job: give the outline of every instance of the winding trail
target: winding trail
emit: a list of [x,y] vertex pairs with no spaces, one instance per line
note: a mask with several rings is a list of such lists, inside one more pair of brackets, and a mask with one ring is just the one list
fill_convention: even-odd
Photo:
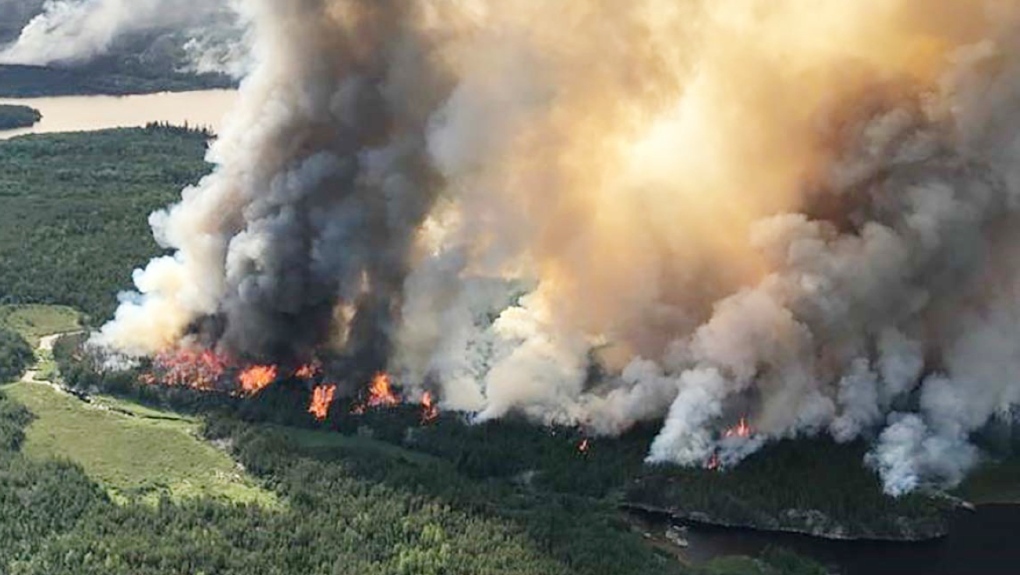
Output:
[[68,392],[59,383],[50,381],[37,379],[39,368],[40,356],[45,353],[51,355],[56,342],[61,338],[67,336],[76,335],[84,332],[80,331],[65,332],[53,334],[41,337],[38,345],[35,351],[37,360],[35,364],[30,368],[26,370],[21,379],[22,382],[41,384],[49,385],[58,391],[65,393]]

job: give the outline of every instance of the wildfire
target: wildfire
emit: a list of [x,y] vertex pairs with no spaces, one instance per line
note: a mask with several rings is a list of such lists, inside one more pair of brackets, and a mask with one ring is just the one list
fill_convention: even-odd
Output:
[[587,454],[590,450],[591,445],[589,439],[585,437],[578,446],[578,452],[582,454]]
[[725,431],[723,436],[726,438],[736,437],[745,439],[751,437],[753,433],[753,429],[748,422],[746,418],[742,417],[737,425]]
[[277,380],[278,372],[277,366],[253,366],[243,371],[238,377],[243,392],[248,395],[255,395]]
[[721,463],[718,454],[714,453],[712,455],[706,463],[705,468],[711,471],[716,471],[720,469]]
[[151,384],[160,384],[173,387],[188,387],[201,390],[213,390],[226,370],[228,362],[211,350],[201,350],[190,348],[180,348],[160,354],[153,360],[153,373],[147,375],[144,379]]
[[440,412],[430,392],[425,392],[421,399],[422,411],[422,424],[426,424],[438,419]]
[[312,400],[308,410],[317,420],[321,421],[325,420],[328,414],[330,407],[334,400],[337,387],[336,385],[324,385],[314,388]]
[[[153,385],[161,385],[173,387],[187,387],[204,391],[218,390],[240,396],[252,396],[258,394],[279,379],[283,370],[275,365],[256,365],[243,368],[227,356],[221,355],[210,349],[202,349],[190,347],[181,347],[164,353],[154,358],[151,372],[140,377],[144,382]],[[317,361],[296,368],[293,372],[293,377],[307,381],[317,378],[322,374],[322,367]],[[329,397],[329,404],[335,391],[335,385]],[[284,374],[291,373],[288,368]]]
[[318,375],[320,371],[320,366],[313,364],[310,364],[299,367],[294,373],[294,377],[299,379],[308,380],[312,379]]
[[392,382],[388,373],[379,373],[374,377],[369,390],[369,395],[366,401],[354,409],[354,413],[359,414],[365,413],[368,409],[393,407],[399,404],[400,400],[392,388]]

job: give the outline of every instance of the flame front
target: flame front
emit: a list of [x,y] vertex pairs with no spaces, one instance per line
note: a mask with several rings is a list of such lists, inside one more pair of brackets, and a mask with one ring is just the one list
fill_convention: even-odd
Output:
[[374,377],[369,390],[369,395],[365,402],[354,409],[354,413],[359,414],[363,414],[369,409],[394,407],[400,404],[400,399],[393,390],[391,378],[389,374],[381,372]]
[[734,438],[732,437],[747,439],[753,435],[754,431],[745,417],[742,417],[737,425],[724,431],[724,438]]
[[278,368],[275,366],[252,366],[241,373],[238,377],[243,393],[249,395],[254,395],[260,392],[274,382],[278,376]]
[[438,406],[429,392],[425,392],[422,397],[421,403],[422,407],[422,424],[426,424],[438,419],[440,413]]
[[587,437],[580,442],[578,446],[578,452],[582,454],[587,454],[590,450],[591,444],[590,446],[590,441]]
[[303,380],[309,380],[314,378],[321,372],[321,368],[316,364],[308,364],[300,367],[294,372],[294,377]]
[[207,349],[202,350],[186,347],[181,347],[160,354],[153,361],[153,371],[144,378],[149,384],[159,384],[172,387],[187,387],[200,390],[209,391],[213,390],[222,377],[228,366],[228,361],[218,355],[214,351]]
[[313,391],[313,395],[311,403],[308,410],[317,420],[321,421],[325,420],[328,415],[330,407],[334,400],[337,388],[337,385],[329,385],[317,386]]

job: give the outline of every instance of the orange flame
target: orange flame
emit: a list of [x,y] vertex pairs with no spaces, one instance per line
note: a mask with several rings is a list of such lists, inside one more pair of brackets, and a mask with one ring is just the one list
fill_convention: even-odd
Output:
[[369,390],[369,395],[366,401],[354,409],[354,413],[359,414],[363,414],[369,409],[391,407],[398,405],[400,400],[392,389],[392,383],[389,374],[385,373],[379,373],[374,377]]
[[590,450],[591,445],[589,439],[585,437],[578,446],[578,452],[582,454],[587,454]]
[[425,392],[422,397],[421,403],[422,407],[422,424],[430,423],[438,418],[440,414],[439,410],[430,392]]
[[706,463],[705,468],[711,471],[716,471],[720,469],[721,463],[718,454],[714,453],[712,455]]
[[299,367],[294,373],[294,377],[299,379],[308,380],[314,378],[319,374],[320,370],[319,366],[314,364],[310,364]]
[[336,385],[324,385],[314,388],[312,400],[308,410],[317,420],[321,421],[325,420],[328,414],[330,407],[334,400],[337,387]]
[[278,372],[277,366],[252,366],[241,373],[238,378],[243,392],[249,395],[255,395],[277,380]]
[[737,425],[729,429],[724,432],[724,437],[728,438],[735,437],[747,439],[751,437],[754,432],[753,429],[748,422],[746,418],[742,417]]
[[188,387],[200,390],[209,391],[215,389],[216,383],[220,380],[227,368],[228,362],[211,350],[204,350],[182,347],[162,353],[153,359],[153,372],[142,378],[144,382],[151,384],[160,384],[172,387]]

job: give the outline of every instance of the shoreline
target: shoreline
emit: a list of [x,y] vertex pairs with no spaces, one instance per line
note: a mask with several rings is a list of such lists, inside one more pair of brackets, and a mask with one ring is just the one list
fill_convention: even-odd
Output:
[[798,535],[825,541],[853,543],[890,543],[919,544],[942,540],[950,535],[949,520],[945,521],[937,531],[922,535],[913,536],[905,535],[857,535],[840,533],[834,530],[812,530],[791,526],[766,526],[737,521],[730,521],[713,517],[703,512],[686,512],[633,503],[622,503],[618,507],[624,511],[655,516],[659,518],[677,522],[696,528],[703,527],[781,535]]
[[30,127],[5,130],[0,130],[0,140],[34,134],[90,132],[109,129],[126,128],[140,128],[152,123],[164,123],[208,128],[211,132],[219,132],[225,120],[236,107],[238,91],[229,89],[211,89],[205,90],[167,91],[135,95],[49,96],[45,97],[15,98],[0,97],[0,105],[15,105],[32,107],[41,113],[41,121]]

